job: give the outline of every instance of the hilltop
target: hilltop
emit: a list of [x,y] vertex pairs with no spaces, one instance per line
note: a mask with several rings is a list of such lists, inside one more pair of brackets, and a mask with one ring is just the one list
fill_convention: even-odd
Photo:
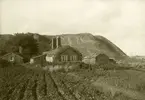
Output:
[[69,45],[76,48],[81,52],[83,53],[83,56],[87,56],[100,53],[104,53],[108,55],[109,57],[114,58],[124,58],[128,57],[122,50],[110,41],[104,37],[102,36],[97,35],[95,36],[89,33],[81,33],[79,34],[66,34],[60,35],[62,39],[62,45]]

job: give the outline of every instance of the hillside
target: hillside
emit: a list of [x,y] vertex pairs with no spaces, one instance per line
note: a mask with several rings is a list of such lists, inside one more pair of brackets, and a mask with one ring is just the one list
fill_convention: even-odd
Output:
[[71,45],[73,47],[77,48],[83,55],[84,56],[93,55],[91,54],[98,53],[96,54],[100,53],[104,53],[108,55],[109,57],[114,58],[124,58],[128,56],[118,47],[107,39],[105,37],[101,36],[93,36],[92,34],[86,33],[82,33],[80,34],[67,34],[61,35],[62,40],[62,44],[65,45]]
[[[88,33],[82,33],[78,34],[66,34],[60,35],[62,40],[62,45],[69,45],[73,47],[78,49],[83,55],[83,56],[87,56],[100,53],[104,53],[108,55],[109,57],[114,58],[124,58],[128,56],[123,52],[123,51],[110,41],[104,37],[102,36],[93,36],[92,34]],[[44,51],[48,50],[52,47],[50,46],[51,44],[51,38],[54,36],[52,35],[39,35],[39,47],[40,53]],[[1,35],[0,41],[0,45],[3,46],[7,40],[13,36],[11,35]]]

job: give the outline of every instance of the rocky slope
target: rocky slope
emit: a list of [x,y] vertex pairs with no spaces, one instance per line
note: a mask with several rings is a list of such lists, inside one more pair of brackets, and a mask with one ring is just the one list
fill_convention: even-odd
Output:
[[62,43],[62,45],[69,45],[78,49],[83,55],[83,56],[87,56],[95,54],[104,53],[108,55],[109,57],[114,58],[124,58],[128,57],[122,50],[110,41],[104,37],[102,36],[93,36],[92,34],[88,33],[82,33],[78,34],[67,34],[61,35]]

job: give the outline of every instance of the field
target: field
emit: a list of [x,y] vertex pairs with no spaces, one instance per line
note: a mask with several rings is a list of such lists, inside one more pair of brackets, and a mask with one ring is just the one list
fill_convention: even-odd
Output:
[[[141,89],[140,84],[139,84],[137,89],[135,83],[134,83],[136,80],[136,83],[143,82],[142,80],[145,80],[145,74],[136,71],[128,70],[124,72],[125,71],[118,71],[114,72],[109,71],[97,70],[89,71],[91,70],[77,70],[74,72],[50,72],[39,69],[30,69],[23,67],[19,66],[17,67],[12,67],[14,68],[9,67],[5,68],[0,68],[0,100],[145,100],[143,97],[139,97],[136,99],[133,98],[133,96],[126,95],[122,92],[124,91],[119,91],[119,87],[120,88],[126,89],[131,91],[133,90],[137,91],[140,95],[144,93],[145,89]],[[116,85],[114,79],[118,82],[116,87],[118,88],[119,93],[117,92],[114,93],[111,91],[104,90],[103,87],[112,86],[112,88]],[[125,80],[126,76],[133,76],[130,78],[135,78],[133,79],[123,81],[123,79]],[[129,88],[124,86],[127,86],[124,84],[130,84]],[[100,86],[101,81],[105,85],[101,84]],[[137,76],[139,76],[140,80],[139,80]],[[117,77],[121,77],[118,80]],[[114,90],[116,89],[115,87]]]
[[118,96],[118,94],[122,94],[128,97],[133,98],[136,100],[145,100],[145,71],[143,70],[127,69],[129,70],[100,70],[94,71],[98,73],[92,73],[92,70],[91,72],[85,71],[83,70],[75,73],[77,77],[78,76],[91,80],[91,83],[95,86],[99,88],[101,87],[101,91],[105,92],[110,91],[113,97]]

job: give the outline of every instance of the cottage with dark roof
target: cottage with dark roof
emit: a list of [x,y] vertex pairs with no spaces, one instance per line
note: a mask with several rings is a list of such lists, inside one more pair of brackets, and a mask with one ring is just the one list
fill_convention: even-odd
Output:
[[8,53],[3,56],[1,58],[8,61],[12,63],[18,64],[22,64],[23,62],[23,57],[18,54],[14,53]]
[[[102,64],[113,63],[113,61],[110,61],[114,59],[110,59],[105,53],[101,53],[97,54],[97,53],[90,56],[87,56],[83,58],[83,62],[91,64]],[[115,63],[115,60],[114,61]]]
[[45,57],[47,55],[42,55],[44,54],[36,56],[35,56],[30,59],[30,64],[34,64],[42,66],[44,66],[46,62]]
[[55,37],[57,38],[53,38],[52,41],[52,50],[45,52],[42,53],[45,55],[46,55],[46,61],[49,62],[78,62],[82,61],[82,54],[76,49],[70,46],[66,45],[67,46],[63,46],[61,45],[61,41],[60,37]]

